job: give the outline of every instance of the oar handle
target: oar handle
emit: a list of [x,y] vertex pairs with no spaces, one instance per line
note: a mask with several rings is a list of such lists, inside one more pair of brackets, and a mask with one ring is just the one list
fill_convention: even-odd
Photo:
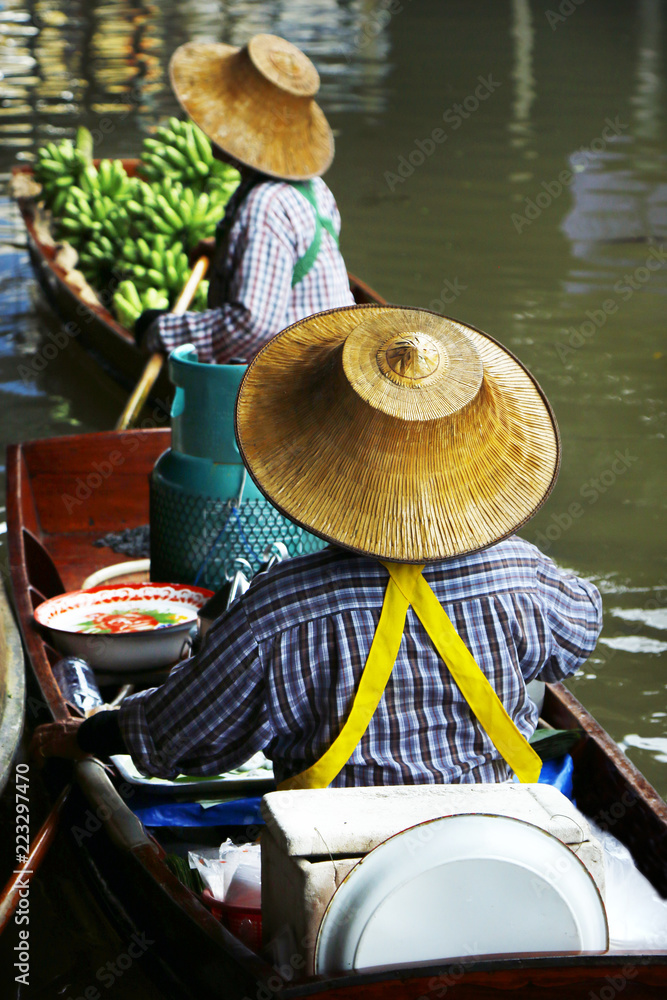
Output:
[[[149,358],[141,377],[134,389],[116,425],[116,430],[126,430],[134,425],[162,369],[165,358],[162,353],[156,352]],[[176,303],[171,311],[172,315],[181,315],[186,312],[194,296],[199,284],[205,275],[209,265],[209,258],[203,255],[196,263]]]
[[192,300],[201,281],[206,275],[209,265],[209,258],[206,256],[202,256],[197,261],[181,293],[172,310],[172,315],[181,315],[186,312]]

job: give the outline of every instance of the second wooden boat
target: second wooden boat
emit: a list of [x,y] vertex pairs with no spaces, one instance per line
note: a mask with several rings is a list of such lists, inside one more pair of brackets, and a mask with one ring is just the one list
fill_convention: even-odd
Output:
[[[60,341],[64,345],[73,338],[83,345],[110,376],[126,389],[131,389],[142,375],[147,357],[137,348],[132,333],[118,322],[107,307],[112,290],[108,290],[96,299],[77,277],[78,272],[72,273],[67,253],[63,254],[62,245],[55,242],[48,228],[48,218],[39,212],[35,198],[20,194],[22,188],[15,186],[16,198],[26,232],[31,264],[38,282],[49,304],[63,325]],[[359,278],[350,273],[349,280],[355,302],[359,304],[369,303],[384,304],[385,300]],[[172,389],[165,370],[155,385],[152,395],[154,399],[170,399]],[[13,177],[29,181],[33,174],[29,167],[16,167]],[[130,177],[136,174],[138,159],[123,159],[123,165]]]

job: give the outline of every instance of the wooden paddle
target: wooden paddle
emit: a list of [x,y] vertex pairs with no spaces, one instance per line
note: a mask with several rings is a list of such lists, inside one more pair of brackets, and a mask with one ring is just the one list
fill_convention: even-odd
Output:
[[[116,425],[116,430],[125,430],[131,428],[137,420],[143,406],[161,371],[165,360],[165,355],[159,352],[152,354]],[[180,315],[187,311],[200,282],[206,274],[209,264],[209,258],[203,255],[197,261],[172,311],[172,315]]]
[[0,895],[0,935],[5,928],[15,911],[23,891],[27,891],[28,886],[33,876],[39,867],[49,848],[56,834],[63,808],[71,790],[71,785],[67,785],[62,791],[36,836],[32,840],[29,854],[20,866],[15,869],[9,881]]

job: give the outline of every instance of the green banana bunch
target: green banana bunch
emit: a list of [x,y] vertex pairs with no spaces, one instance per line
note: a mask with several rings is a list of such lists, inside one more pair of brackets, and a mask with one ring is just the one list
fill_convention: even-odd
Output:
[[165,179],[160,185],[154,185],[155,201],[155,214],[153,218],[153,226],[160,232],[182,242],[186,250],[191,250],[201,239],[213,236],[218,222],[223,216],[226,199],[223,193],[217,190],[195,194],[192,188]]
[[74,185],[69,189],[65,205],[60,216],[56,221],[56,236],[66,239],[78,250],[87,242],[95,238],[102,227],[102,219],[114,204],[109,198],[105,203],[100,196],[96,201],[92,198],[90,192],[81,187]]
[[200,239],[214,235],[217,223],[223,216],[226,197],[221,191],[202,192],[196,195],[192,189],[165,177],[161,182],[151,184],[141,183],[141,187],[127,203],[127,209],[137,230],[145,234],[152,232],[166,236],[169,240],[181,242],[186,250],[192,249]]
[[[84,244],[79,253],[79,267],[90,284],[95,288],[99,290],[107,287],[111,278],[120,268],[124,273],[125,269],[119,259],[120,236],[116,231],[111,237],[104,232],[104,228],[92,239]],[[111,229],[111,220],[107,220],[109,224],[107,231]]]
[[[213,235],[229,198],[239,183],[238,171],[214,159],[209,141],[192,122],[173,119],[157,129],[155,138],[145,139],[140,176],[129,178],[120,160],[102,160],[96,168],[92,161],[92,138],[89,130],[79,127],[74,145],[70,140],[48,143],[37,152],[35,176],[43,185],[44,197],[54,216],[54,235],[71,243],[79,253],[79,266],[91,285],[98,290],[108,287],[111,276],[119,270],[125,275],[113,298],[113,309],[120,322],[131,330],[138,315],[146,308],[172,308],[189,276],[188,252],[203,238]],[[201,281],[190,309],[206,309],[208,282]]]
[[86,162],[79,171],[78,182],[68,188],[60,216],[55,223],[56,235],[67,240],[79,251],[79,266],[91,285],[98,288],[105,286],[118,261],[120,248],[129,234],[131,222],[126,205],[139,182],[128,177],[120,161],[101,160],[98,169],[90,162]]
[[56,215],[61,212],[67,199],[69,189],[76,183],[86,161],[81,152],[75,148],[70,139],[59,143],[49,142],[38,150],[34,170],[35,179],[42,184],[43,194],[46,205]]
[[91,132],[85,126],[78,126],[75,141],[75,146],[85,162],[91,162],[93,153],[93,140]]
[[106,195],[120,201],[127,200],[132,194],[136,186],[127,174],[121,160],[110,160],[106,159],[100,161],[97,171],[97,186],[101,194]]
[[80,268],[92,286],[98,288],[105,286],[119,260],[121,247],[129,234],[131,221],[125,205],[102,193],[98,187],[91,195],[82,188],[71,187],[62,215],[57,222],[57,232],[60,237],[68,240],[78,251]]
[[[173,308],[186,283],[191,271],[187,255],[181,243],[168,241],[166,236],[157,233],[150,241],[142,237],[136,239],[128,238],[120,249],[123,269],[140,294],[152,288],[167,296],[169,308]],[[196,310],[206,308],[208,289],[208,282],[201,282],[198,288],[190,308]]]
[[182,289],[189,275],[188,258],[181,243],[168,241],[166,236],[157,233],[150,242],[143,237],[126,239],[121,249],[121,255],[125,269],[139,289],[151,287],[166,291],[171,301],[175,299]]
[[75,144],[69,139],[65,139],[58,143],[51,141],[38,149],[34,171],[36,180],[42,184],[44,199],[47,207],[51,209],[54,216],[60,215],[64,207],[71,187],[80,183],[81,173],[91,161],[92,153],[92,136],[88,129],[80,126],[77,130]]
[[216,188],[228,198],[238,186],[240,178],[237,170],[216,160],[213,156],[210,142],[202,131],[191,121],[183,121],[171,116],[167,125],[158,126],[154,136],[145,139],[141,159],[141,173],[148,181],[157,182],[167,179],[178,181],[198,193]]
[[136,320],[141,313],[147,309],[169,309],[169,299],[163,292],[151,287],[147,288],[140,294],[134,283],[128,279],[121,282],[113,297],[113,305],[116,316],[127,329],[133,330]]

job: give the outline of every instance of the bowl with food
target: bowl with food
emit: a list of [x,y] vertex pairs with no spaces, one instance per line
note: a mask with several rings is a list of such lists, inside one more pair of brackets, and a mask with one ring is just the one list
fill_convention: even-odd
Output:
[[47,630],[53,646],[60,652],[86,660],[95,670],[107,673],[125,672],[131,673],[168,667],[187,656],[198,629],[198,612],[212,596],[212,591],[189,584],[137,583],[98,586],[88,589],[61,594],[42,603],[35,609],[34,616],[38,625]]

